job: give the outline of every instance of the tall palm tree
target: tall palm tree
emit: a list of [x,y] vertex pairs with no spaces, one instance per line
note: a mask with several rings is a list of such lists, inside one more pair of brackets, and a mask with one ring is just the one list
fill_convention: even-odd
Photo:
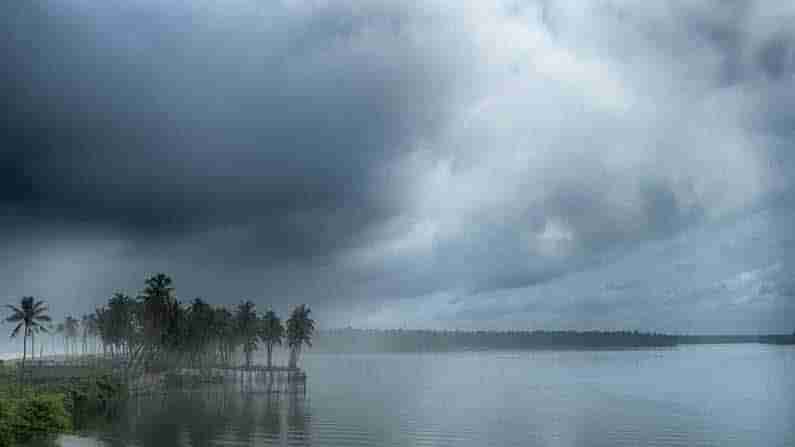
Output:
[[[79,330],[79,321],[71,316],[67,316],[64,322],[64,336],[66,340],[68,346],[70,341],[75,344],[75,346],[69,346],[73,354],[76,354],[76,346],[75,339],[77,338]],[[75,349],[71,349],[73,347]]]
[[[49,309],[43,300],[36,301],[34,297],[26,296],[21,299],[19,306],[7,305],[8,308],[12,310],[12,315],[5,320],[10,323],[18,323],[12,332],[10,337],[15,338],[21,331],[23,334],[23,351],[22,368],[24,369],[27,353],[27,336],[33,337],[33,334],[38,331],[48,331],[43,323],[50,322],[51,318],[46,313]],[[31,348],[33,352],[33,342]]]
[[255,309],[255,305],[250,301],[246,301],[240,303],[237,307],[235,318],[237,326],[238,335],[242,343],[245,356],[246,368],[250,368],[251,364],[251,359],[253,351],[257,349],[257,339],[259,334],[258,321]]
[[214,330],[214,334],[217,338],[219,360],[226,365],[230,365],[231,359],[231,355],[235,350],[237,345],[237,341],[234,317],[230,311],[224,307],[219,307],[214,309],[213,326]]
[[81,332],[81,344],[82,354],[85,355],[89,352],[89,339],[92,335],[94,321],[92,321],[93,314],[83,314],[81,318],[80,324]]
[[145,280],[146,286],[141,297],[144,304],[144,333],[150,343],[157,346],[165,344],[168,334],[168,326],[177,301],[174,294],[173,280],[167,274],[159,273]]
[[303,304],[298,306],[294,309],[286,323],[286,340],[290,349],[289,368],[297,368],[298,359],[303,345],[311,347],[311,340],[315,327],[315,321],[310,317],[311,309],[307,306]]
[[281,345],[284,334],[284,328],[279,318],[273,310],[268,310],[262,318],[259,337],[265,343],[267,351],[267,367],[272,368],[272,353],[274,345]]
[[196,298],[189,306],[187,316],[187,339],[186,348],[190,353],[192,363],[197,363],[203,364],[208,354],[209,348],[217,332],[215,325],[215,315],[212,306],[207,303],[200,298]]
[[63,337],[64,343],[64,354],[68,353],[67,352],[67,348],[65,332],[65,324],[63,323],[58,323],[55,327],[55,333],[60,335]]

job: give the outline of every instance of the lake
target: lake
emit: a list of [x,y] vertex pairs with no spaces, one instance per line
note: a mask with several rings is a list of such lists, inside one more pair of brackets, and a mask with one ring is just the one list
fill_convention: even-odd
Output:
[[301,360],[308,374],[307,395],[246,394],[219,386],[130,401],[115,421],[100,423],[78,436],[64,436],[57,441],[61,446],[271,446],[588,446],[795,446],[795,347],[749,344],[689,346],[655,350],[530,352],[481,352],[426,354],[307,355]]

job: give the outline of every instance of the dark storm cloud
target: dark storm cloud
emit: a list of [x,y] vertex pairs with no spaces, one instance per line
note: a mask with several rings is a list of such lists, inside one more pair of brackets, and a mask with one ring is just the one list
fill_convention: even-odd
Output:
[[[3,52],[8,63],[2,77],[10,98],[4,102],[3,204],[14,213],[78,224],[95,223],[147,234],[255,222],[266,227],[257,238],[280,234],[272,243],[283,243],[301,217],[318,224],[347,207],[346,222],[356,228],[388,211],[389,205],[378,200],[373,170],[430,129],[444,110],[445,93],[439,65],[401,39],[401,16],[411,12],[400,7],[354,13],[343,5],[292,16],[280,6],[260,16],[254,1],[224,18],[220,7],[207,11],[195,5],[168,6],[153,2],[114,2],[92,5],[69,2],[33,2],[27,5],[5,5],[4,19],[8,37]],[[367,28],[377,28],[372,37],[383,42],[368,43]],[[318,235],[339,230],[328,224]],[[303,234],[293,238],[302,252]],[[381,33],[381,21],[390,28]]]
[[[726,308],[728,325],[743,306],[754,306],[758,318],[745,327],[765,327],[763,306],[785,302],[790,253],[781,243],[793,205],[770,199],[791,190],[795,61],[795,9],[763,2],[531,2],[255,1],[205,2],[40,0],[0,5],[0,94],[0,223],[6,266],[0,274],[11,295],[33,293],[60,300],[57,311],[96,304],[115,288],[135,289],[147,273],[164,270],[175,275],[182,298],[199,295],[228,302],[248,297],[283,307],[300,301],[316,305],[327,321],[393,325],[422,317],[416,308],[430,308],[428,325],[498,325],[619,326],[621,321],[652,322],[655,315],[672,329],[685,319],[675,307]],[[732,251],[719,259],[723,267],[693,275],[704,263],[690,251],[711,240],[705,235],[674,244],[681,233],[768,206],[776,210],[757,260]],[[738,287],[722,302],[715,285],[758,269],[757,286]],[[662,262],[672,263],[663,281],[642,273]],[[676,300],[664,291],[681,280]]]

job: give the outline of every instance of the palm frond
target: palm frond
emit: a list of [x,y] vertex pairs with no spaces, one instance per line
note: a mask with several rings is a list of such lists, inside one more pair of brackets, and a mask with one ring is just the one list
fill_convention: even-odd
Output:
[[11,338],[15,338],[17,336],[24,325],[24,322],[20,322],[11,333]]
[[6,322],[13,323],[24,320],[24,314],[19,313],[15,313],[5,319]]
[[38,332],[48,332],[48,330],[45,326],[41,324],[36,321],[32,321],[31,326]]

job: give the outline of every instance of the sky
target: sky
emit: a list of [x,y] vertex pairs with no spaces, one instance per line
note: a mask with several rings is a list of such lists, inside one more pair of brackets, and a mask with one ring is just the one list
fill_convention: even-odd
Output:
[[231,304],[247,299],[282,313],[298,303],[309,303],[320,326],[486,329],[635,329],[683,333],[791,332],[795,327],[795,151],[795,5],[788,2],[698,0],[657,2],[622,0],[496,1],[210,0],[27,0],[0,4],[0,291],[0,301],[13,302],[28,294],[47,300],[54,318],[90,312],[116,291],[138,294],[147,275],[163,271],[173,276],[179,299]]

